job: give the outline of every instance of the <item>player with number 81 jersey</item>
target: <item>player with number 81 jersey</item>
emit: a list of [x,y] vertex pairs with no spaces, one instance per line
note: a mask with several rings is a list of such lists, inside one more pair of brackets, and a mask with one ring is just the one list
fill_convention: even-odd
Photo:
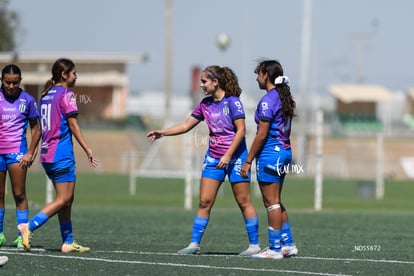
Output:
[[42,140],[40,158],[40,162],[53,163],[66,158],[74,158],[73,150],[69,151],[67,149],[69,148],[73,149],[72,135],[69,127],[67,117],[78,114],[78,110],[76,102],[76,94],[71,90],[62,86],[53,86],[49,92],[44,96],[41,99],[39,103],[39,110],[42,133]]

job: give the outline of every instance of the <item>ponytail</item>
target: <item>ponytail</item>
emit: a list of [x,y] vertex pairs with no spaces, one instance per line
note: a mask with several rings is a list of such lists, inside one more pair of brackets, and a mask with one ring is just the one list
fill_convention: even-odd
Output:
[[53,87],[54,82],[52,78],[51,78],[47,80],[41,93],[41,97],[45,96],[49,90]]
[[48,80],[46,82],[44,86],[44,88],[41,94],[42,97],[46,95],[48,91],[52,88],[54,84],[61,81],[61,77],[63,72],[69,73],[75,66],[75,65],[72,60],[65,58],[61,58],[57,60],[56,60],[52,67],[51,71],[52,73],[52,77]]
[[228,67],[223,67],[225,79],[225,95],[228,96],[235,96],[240,97],[242,90],[239,85],[238,83],[238,79],[233,70]]
[[220,87],[222,89],[225,91],[225,95],[226,97],[231,96],[235,96],[239,97],[242,91],[238,83],[238,79],[234,72],[228,67],[221,67],[217,65],[213,65],[206,67],[204,70],[207,74],[210,79],[217,79]]

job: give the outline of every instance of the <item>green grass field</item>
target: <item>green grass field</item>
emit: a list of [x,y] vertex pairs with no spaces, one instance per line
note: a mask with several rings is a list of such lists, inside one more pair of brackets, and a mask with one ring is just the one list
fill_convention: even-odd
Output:
[[[248,244],[241,215],[232,196],[228,182],[224,183],[224,195],[219,196],[213,209],[210,222],[203,239],[200,256],[181,256],[174,253],[189,243],[195,210],[184,210],[184,181],[179,179],[137,179],[137,195],[132,196],[128,194],[129,177],[119,175],[99,175],[79,174],[73,213],[74,234],[77,241],[91,247],[92,252],[84,254],[63,254],[59,252],[60,238],[57,217],[53,218],[33,235],[32,252],[17,251],[12,244],[16,236],[14,206],[10,193],[6,197],[7,206],[4,231],[8,241],[6,245],[0,248],[0,254],[9,256],[9,263],[0,268],[0,275],[270,275],[414,275],[414,243],[412,239],[414,226],[414,182],[386,182],[384,200],[358,197],[358,180],[324,180],[323,211],[313,212],[313,180],[292,177],[286,180],[283,200],[289,211],[293,233],[300,252],[298,257],[280,260],[256,260],[237,256]],[[31,173],[28,182],[28,195],[31,205],[31,216],[44,205],[45,197],[45,175]],[[260,227],[260,242],[264,248],[267,244],[266,215],[259,196],[252,198],[259,213]],[[193,207],[198,203],[195,196]]]

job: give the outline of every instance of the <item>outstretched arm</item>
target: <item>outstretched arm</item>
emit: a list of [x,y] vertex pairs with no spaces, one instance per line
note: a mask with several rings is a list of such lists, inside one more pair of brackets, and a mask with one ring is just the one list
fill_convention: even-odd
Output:
[[164,136],[170,136],[179,135],[187,132],[194,128],[200,121],[191,116],[189,116],[184,122],[180,123],[169,128],[168,128],[161,130],[155,130],[149,131],[146,135],[147,139],[150,141],[154,141]]

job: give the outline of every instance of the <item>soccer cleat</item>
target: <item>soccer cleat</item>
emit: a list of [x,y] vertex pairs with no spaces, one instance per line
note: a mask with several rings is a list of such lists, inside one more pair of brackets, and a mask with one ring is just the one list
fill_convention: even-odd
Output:
[[22,244],[26,252],[31,250],[31,244],[30,246],[32,236],[32,232],[29,230],[28,223],[22,223],[18,225],[18,230],[20,231],[22,239]]
[[14,242],[16,245],[17,249],[24,249],[24,247],[22,241],[22,237],[20,236],[18,236],[16,240]]
[[257,254],[252,255],[251,258],[259,258],[264,259],[262,258],[273,259],[283,259],[284,256],[283,256],[281,252],[277,252],[269,248],[265,248],[264,250]]
[[0,233],[0,247],[5,244],[6,240],[4,233]]
[[83,253],[91,251],[89,247],[85,247],[78,244],[78,243],[74,241],[71,243],[64,243],[61,248],[61,252],[64,253],[74,252]]
[[292,246],[283,246],[281,252],[282,250],[282,255],[285,257],[289,257],[296,256],[298,254],[298,250],[296,246],[294,245]]
[[250,245],[247,249],[240,253],[239,256],[251,256],[260,252],[261,248],[260,249],[259,245]]
[[189,246],[185,248],[178,251],[177,254],[188,255],[196,255],[200,254],[200,247]]

